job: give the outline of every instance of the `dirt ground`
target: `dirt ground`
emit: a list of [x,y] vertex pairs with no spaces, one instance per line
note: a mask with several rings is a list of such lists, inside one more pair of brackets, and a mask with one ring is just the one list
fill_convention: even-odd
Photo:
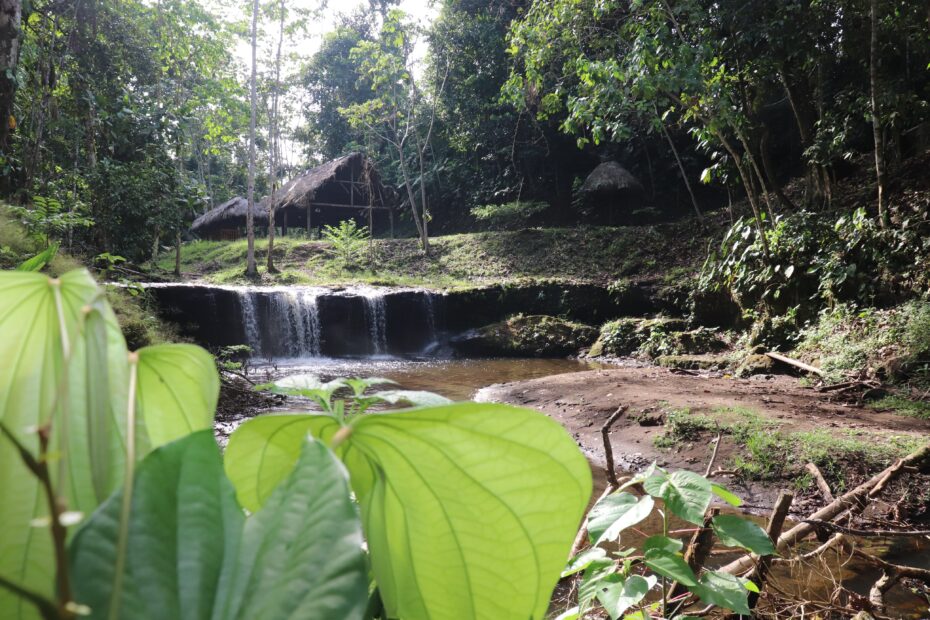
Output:
[[[763,375],[744,380],[715,374],[683,375],[657,367],[622,367],[613,369],[564,374],[537,379],[491,386],[479,392],[477,400],[508,403],[535,408],[558,420],[576,439],[593,464],[596,484],[603,485],[604,456],[601,427],[620,405],[629,409],[613,426],[610,436],[618,471],[638,471],[655,460],[661,465],[704,473],[713,449],[713,436],[667,449],[655,448],[654,439],[665,431],[662,424],[667,411],[688,407],[694,413],[710,414],[723,408],[743,407],[779,424],[779,430],[788,432],[821,429],[831,429],[930,437],[930,421],[905,417],[860,406],[830,402],[824,394],[800,384],[797,378],[779,375]],[[730,478],[723,484],[763,511],[771,502],[780,485],[753,483]],[[725,467],[740,447],[724,436],[714,467]],[[805,510],[804,503],[796,502],[795,510]],[[812,497],[806,504],[817,503]]]

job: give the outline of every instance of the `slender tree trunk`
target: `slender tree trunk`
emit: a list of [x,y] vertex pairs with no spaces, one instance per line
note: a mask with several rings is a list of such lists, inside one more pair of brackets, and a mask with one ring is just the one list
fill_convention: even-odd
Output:
[[875,166],[877,186],[878,213],[880,226],[885,229],[888,225],[888,216],[884,200],[885,180],[885,165],[879,104],[878,97],[878,65],[879,61],[878,34],[879,21],[878,16],[878,0],[870,0],[870,21],[871,25],[870,46],[870,67],[871,115],[873,133]]
[[698,220],[703,228],[704,226],[704,219],[681,159],[677,148],[674,143],[670,134],[667,129],[663,120],[658,114],[657,108],[655,108],[656,117],[662,130],[663,134],[676,161],[683,182],[689,195]]
[[247,211],[246,216],[247,238],[247,260],[246,275],[251,277],[257,275],[257,268],[255,258],[254,201],[256,150],[255,138],[256,128],[256,84],[257,62],[256,58],[257,42],[257,31],[259,8],[259,0],[253,0],[252,13],[251,44],[250,110],[249,157],[247,191]]
[[771,261],[769,246],[758,203],[758,199],[753,186],[751,176],[751,172],[746,169],[746,166],[739,154],[732,145],[720,131],[714,131],[721,143],[731,156],[737,169],[746,192],[753,214],[759,236],[761,240],[765,257],[767,261]]
[[13,109],[16,87],[15,76],[19,58],[22,15],[22,6],[20,0],[0,0],[0,154],[7,151],[10,132],[15,124],[13,117]]
[[270,143],[269,192],[268,217],[268,234],[267,271],[272,274],[277,271],[273,263],[273,254],[275,231],[275,194],[277,177],[278,157],[278,111],[280,91],[280,72],[282,48],[284,32],[285,6],[285,0],[280,0],[279,7],[279,34],[275,64],[275,78],[272,99],[269,139]]
[[[404,157],[403,147],[398,143],[397,147],[399,158],[399,164],[410,204],[413,217],[421,242],[421,246],[423,246],[424,232],[418,211],[417,203],[409,175]],[[427,251],[427,247],[423,247],[423,251]]]
[[427,204],[426,184],[424,159],[426,146],[418,142],[417,147],[419,164],[422,223],[422,233],[421,244],[426,254],[429,255],[429,239],[428,230],[429,214]]

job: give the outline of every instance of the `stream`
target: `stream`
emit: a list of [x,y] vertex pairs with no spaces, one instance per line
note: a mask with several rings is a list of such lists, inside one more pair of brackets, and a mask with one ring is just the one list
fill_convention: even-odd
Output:
[[[397,383],[397,389],[431,391],[456,401],[472,400],[480,390],[491,385],[608,367],[610,365],[569,359],[477,359],[456,357],[448,344],[451,336],[486,323],[494,310],[486,300],[452,301],[444,294],[415,289],[383,289],[363,287],[336,290],[306,287],[229,287],[168,285],[152,287],[163,311],[181,325],[189,337],[213,349],[235,344],[248,344],[252,351],[248,373],[258,381],[269,381],[297,374],[313,374],[324,380],[348,377],[383,377]],[[772,569],[772,581],[785,593],[803,593],[808,598],[829,596],[835,582],[843,581],[846,588],[865,596],[880,573],[874,568],[831,551],[827,563],[779,564]],[[930,568],[930,541],[911,538],[857,540],[866,550],[895,563]],[[885,595],[890,618],[926,618],[927,603],[899,585]],[[661,531],[661,524],[655,514],[624,538],[624,546],[636,546],[647,536]],[[216,422],[221,443],[247,415]],[[309,409],[309,403],[295,398],[273,411],[301,411]],[[603,468],[593,465],[595,485],[603,489]],[[722,553],[711,558],[709,566],[724,565],[731,556]],[[746,515],[762,523],[765,517]],[[804,551],[817,544],[806,543]]]

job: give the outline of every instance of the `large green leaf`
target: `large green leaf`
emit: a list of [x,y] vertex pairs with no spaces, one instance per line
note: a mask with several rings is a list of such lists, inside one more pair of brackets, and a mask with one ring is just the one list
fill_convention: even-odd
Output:
[[119,566],[118,529],[123,492],[116,492],[77,533],[71,547],[77,600],[91,608],[91,617],[152,620],[195,619],[361,618],[366,602],[367,580],[358,515],[350,499],[346,472],[326,447],[317,441],[302,439],[302,448],[293,472],[267,500],[262,510],[246,520],[223,470],[221,456],[210,431],[201,431],[158,449],[145,459],[135,475],[123,572],[118,582],[115,567]]
[[[4,366],[0,378],[0,422],[34,454],[39,449],[35,428],[48,424],[53,481],[68,509],[88,515],[123,482],[128,449],[127,430],[130,423],[128,401],[132,370],[124,338],[115,317],[102,292],[88,272],[79,269],[54,280],[40,273],[0,272],[0,358]],[[38,485],[9,441],[0,438],[0,557],[0,576],[50,597],[55,573],[51,543],[47,528],[31,527],[32,520],[48,516],[48,507]],[[159,421],[160,441],[179,435],[168,430],[174,422],[174,401],[149,397],[144,405],[136,399],[138,408],[145,409],[145,418]],[[0,620],[35,618],[37,613],[31,607],[0,588]],[[132,419],[134,458],[141,459],[152,446],[142,416]],[[208,384],[212,380],[184,360],[174,358],[181,366],[171,377],[180,381],[179,375],[190,374]],[[151,385],[145,369],[140,383]]]
[[749,616],[751,612],[748,606],[748,590],[746,586],[749,581],[738,577],[717,571],[706,572],[701,576],[699,584],[688,588],[706,603],[730,609],[738,614]]
[[639,523],[646,519],[652,511],[654,506],[654,501],[652,497],[647,495],[640,498],[625,492],[619,492],[607,496],[599,501],[589,513],[587,526],[590,540],[592,544],[596,545],[606,540],[616,540],[622,531]]
[[612,583],[601,589],[597,596],[599,601],[608,613],[612,620],[620,619],[626,611],[644,599],[650,589],[655,586],[658,580],[653,576],[632,575],[620,583]]
[[141,348],[138,352],[138,377],[137,400],[139,412],[144,420],[149,436],[154,445],[161,445],[202,429],[211,428],[219,391],[219,378],[213,356],[200,347],[184,344],[165,344]]
[[294,435],[309,431],[329,443],[339,432],[338,452],[350,471],[353,488],[359,500],[374,571],[388,614],[407,620],[492,617],[542,618],[591,492],[590,468],[570,436],[555,422],[537,412],[503,405],[463,403],[452,405],[362,416],[341,429],[334,420],[320,416],[271,416],[246,422],[231,436],[226,455],[226,470],[246,508],[257,502],[287,474],[293,460]]
[[768,534],[758,525],[747,519],[734,515],[719,515],[713,518],[713,527],[717,536],[724,545],[735,547],[741,547],[760,555],[770,555],[775,553],[775,548]]
[[[81,269],[54,280],[40,273],[0,272],[0,383],[0,422],[33,453],[38,452],[37,426],[50,425],[50,450],[54,455],[52,475],[69,509],[89,514],[119,483],[124,460],[122,437],[125,431],[127,351],[116,320],[90,274]],[[48,516],[48,507],[38,485],[9,441],[0,439],[0,575],[50,597],[55,572],[49,530],[29,526],[32,519]],[[0,588],[0,620],[37,617],[33,608]]]
[[663,499],[667,508],[675,515],[691,523],[702,525],[705,513],[712,499],[712,490],[710,482],[705,478],[695,473],[684,470],[679,470],[669,475],[664,473],[653,475],[644,482],[644,487],[649,494],[655,497]]

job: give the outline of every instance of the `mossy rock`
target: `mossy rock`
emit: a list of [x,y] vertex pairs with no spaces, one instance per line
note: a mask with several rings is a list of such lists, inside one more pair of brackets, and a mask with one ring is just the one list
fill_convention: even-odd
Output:
[[482,356],[535,357],[558,357],[573,354],[590,345],[597,337],[598,331],[591,326],[546,315],[519,315],[500,322],[491,324],[468,332],[452,340],[452,345],[459,354]]
[[688,330],[686,320],[665,318],[649,319],[624,318],[606,324],[601,328],[599,337],[589,352],[589,357],[618,357],[636,355],[652,358],[656,358],[663,355],[687,355],[719,352],[726,349],[726,345],[714,330],[703,328]]
[[736,369],[735,374],[740,377],[747,378],[754,375],[767,374],[773,374],[776,370],[775,361],[766,355],[759,353],[749,353]]
[[658,365],[666,368],[686,370],[712,370],[724,368],[728,365],[728,360],[727,356],[710,354],[698,354],[696,355],[664,355],[660,356],[655,360]]

